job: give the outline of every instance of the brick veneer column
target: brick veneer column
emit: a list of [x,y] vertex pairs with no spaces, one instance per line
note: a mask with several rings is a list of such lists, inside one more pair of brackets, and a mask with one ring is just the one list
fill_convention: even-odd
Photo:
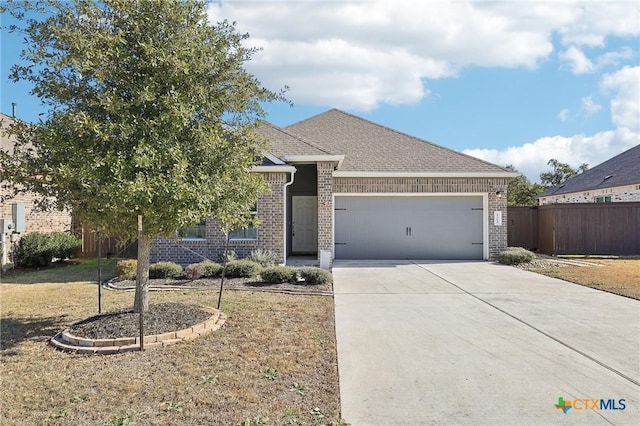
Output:
[[318,260],[320,255],[321,250],[331,252],[331,260],[333,260],[334,251],[333,242],[333,182],[332,173],[334,169],[334,162],[317,162],[317,174],[318,220]]
[[[489,259],[495,259],[498,257],[499,253],[507,248],[507,228],[508,224],[507,209],[507,185],[496,183],[488,193],[488,205],[489,215],[488,219],[489,223]],[[494,215],[496,211],[502,211],[502,226],[494,226]],[[495,193],[499,191],[500,193],[500,197]]]

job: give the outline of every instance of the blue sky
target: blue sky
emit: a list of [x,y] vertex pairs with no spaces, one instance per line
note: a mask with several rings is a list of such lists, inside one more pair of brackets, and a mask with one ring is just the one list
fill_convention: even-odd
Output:
[[[249,44],[263,48],[246,67],[273,91],[289,85],[288,96],[295,105],[267,105],[268,120],[281,127],[335,107],[395,129],[501,165],[512,164],[535,182],[551,157],[576,166],[584,162],[594,166],[640,142],[640,7],[636,1],[466,2],[391,0],[352,1],[223,1],[209,4],[210,21],[225,19],[237,22],[239,30],[250,33]],[[22,38],[2,32],[1,112],[11,113],[11,102],[18,102],[17,117],[34,122],[43,111],[37,99],[29,99],[30,86],[8,82],[8,69],[18,58]],[[9,23],[4,15],[2,25]]]

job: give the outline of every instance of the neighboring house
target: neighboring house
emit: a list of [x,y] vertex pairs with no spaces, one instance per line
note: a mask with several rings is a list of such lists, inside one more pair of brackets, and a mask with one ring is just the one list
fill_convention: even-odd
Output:
[[553,187],[538,196],[540,205],[559,203],[598,203],[621,202],[640,202],[640,144],[570,179],[559,185]]
[[[230,248],[243,257],[256,248],[268,249],[277,253],[283,264],[291,255],[330,255],[331,259],[493,259],[507,246],[507,183],[518,174],[498,166],[396,131],[338,110],[334,109],[284,128],[262,123],[258,133],[266,139],[269,152],[261,165],[254,169],[270,184],[271,190],[259,199],[255,213],[262,219],[260,227],[231,232]],[[217,259],[223,250],[225,238],[215,221],[207,220],[182,232],[181,237],[156,239],[152,251],[152,261],[171,260],[184,264],[200,261],[204,258]]]
[[[0,219],[4,219],[13,220],[13,205],[17,203],[24,205],[25,219],[25,231],[23,234],[36,231],[42,232],[69,231],[71,228],[72,219],[70,213],[65,211],[41,211],[33,204],[36,198],[35,194],[29,193],[18,195],[5,201],[0,201]],[[5,134],[6,129],[16,120],[13,117],[0,113],[0,150],[5,151],[12,151],[15,139]],[[0,198],[10,194],[10,191],[1,187],[7,182],[0,182]],[[10,235],[2,235],[7,248],[10,246]],[[3,257],[2,264],[6,263],[9,259]]]

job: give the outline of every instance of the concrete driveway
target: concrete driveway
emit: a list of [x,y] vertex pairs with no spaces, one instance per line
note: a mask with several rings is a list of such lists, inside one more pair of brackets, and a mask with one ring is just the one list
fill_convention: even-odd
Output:
[[[640,424],[640,302],[490,262],[384,261],[335,261],[334,278],[337,344],[343,418],[354,425],[491,424]],[[574,404],[566,413],[554,406],[560,397]]]

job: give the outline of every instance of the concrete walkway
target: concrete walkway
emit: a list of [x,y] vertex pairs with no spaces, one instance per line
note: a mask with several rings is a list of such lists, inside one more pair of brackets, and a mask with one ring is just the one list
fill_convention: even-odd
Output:
[[[605,424],[640,425],[640,302],[490,262],[460,262],[336,261],[333,268],[340,386],[343,418],[354,425],[493,424]],[[624,410],[592,409],[594,403],[579,401],[566,413],[555,407],[560,396],[566,401],[604,399],[607,408],[626,406]]]

